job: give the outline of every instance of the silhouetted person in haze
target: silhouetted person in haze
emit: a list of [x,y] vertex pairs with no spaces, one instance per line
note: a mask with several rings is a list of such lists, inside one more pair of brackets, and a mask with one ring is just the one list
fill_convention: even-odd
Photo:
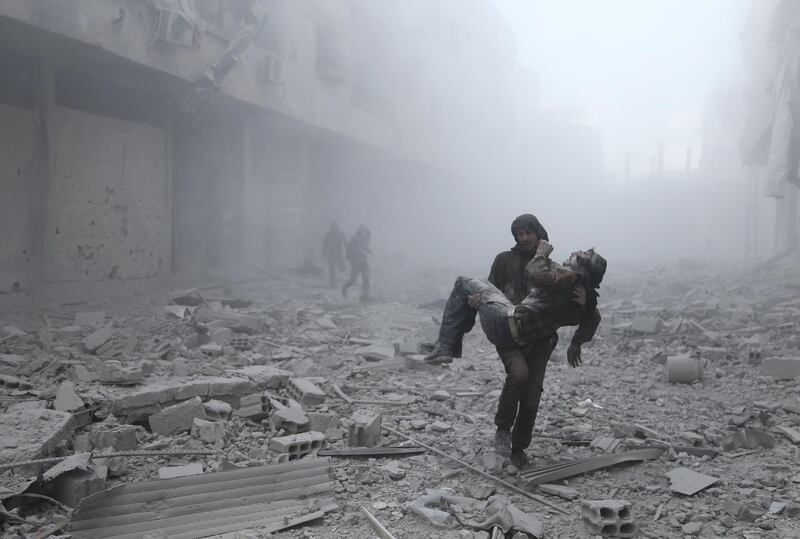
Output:
[[358,228],[355,234],[349,241],[347,247],[347,258],[350,263],[351,270],[350,279],[342,286],[342,293],[343,297],[347,296],[348,289],[355,284],[360,273],[362,280],[362,293],[360,299],[362,303],[369,301],[369,288],[370,287],[368,257],[372,255],[369,244],[371,233],[367,227],[362,224]]
[[339,228],[337,223],[332,223],[330,229],[326,234],[323,241],[323,255],[328,263],[331,288],[335,286],[336,276],[336,271],[345,272],[345,249],[347,242],[346,236]]

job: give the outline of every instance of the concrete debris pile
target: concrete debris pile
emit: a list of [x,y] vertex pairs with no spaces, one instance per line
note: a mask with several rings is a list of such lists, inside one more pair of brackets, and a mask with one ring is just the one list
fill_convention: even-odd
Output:
[[[163,528],[176,536],[256,537],[265,535],[325,538],[380,536],[472,538],[508,537],[665,536],[800,536],[800,398],[797,385],[800,374],[800,285],[779,272],[731,284],[700,266],[610,277],[603,286],[600,333],[584,352],[585,366],[568,369],[563,346],[556,349],[549,366],[529,464],[521,470],[493,451],[494,415],[505,374],[496,353],[478,330],[466,335],[463,357],[442,368],[423,364],[425,345],[435,339],[442,303],[404,290],[400,301],[383,300],[364,306],[325,293],[311,281],[267,281],[166,294],[168,303],[50,305],[16,310],[0,319],[0,496],[4,537],[67,532],[74,537],[145,536]],[[157,507],[151,524],[142,512]]]

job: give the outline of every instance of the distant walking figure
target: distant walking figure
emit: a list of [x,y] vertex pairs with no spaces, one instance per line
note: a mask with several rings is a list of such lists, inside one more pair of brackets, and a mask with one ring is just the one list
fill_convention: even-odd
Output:
[[369,301],[369,288],[370,284],[369,275],[369,267],[367,257],[373,254],[369,246],[371,233],[367,227],[362,224],[358,228],[355,234],[349,241],[347,247],[347,258],[350,262],[351,272],[350,279],[342,286],[342,295],[346,298],[348,289],[355,284],[360,273],[362,279],[362,285],[361,303]]
[[323,255],[328,263],[331,288],[336,285],[336,270],[343,273],[345,270],[344,253],[347,240],[344,234],[338,227],[337,223],[332,223],[330,230],[326,233],[323,243]]

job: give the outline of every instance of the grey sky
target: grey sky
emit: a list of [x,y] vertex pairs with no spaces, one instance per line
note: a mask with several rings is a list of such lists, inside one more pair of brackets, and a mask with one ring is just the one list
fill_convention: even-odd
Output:
[[686,146],[692,146],[695,164],[699,157],[703,99],[709,92],[736,79],[741,57],[740,33],[750,4],[750,0],[494,0],[516,35],[519,62],[539,75],[540,103],[543,108],[565,111],[578,120],[602,128],[607,176],[611,181],[621,178],[625,153],[630,151],[634,176],[648,172],[660,140],[665,141],[667,168],[683,168]]

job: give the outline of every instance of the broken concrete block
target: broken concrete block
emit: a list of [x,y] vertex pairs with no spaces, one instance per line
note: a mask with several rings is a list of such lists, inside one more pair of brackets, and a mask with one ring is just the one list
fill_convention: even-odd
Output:
[[87,383],[93,381],[93,377],[85,365],[77,364],[72,366],[72,377],[74,381],[79,382]]
[[49,490],[53,498],[71,507],[78,507],[82,499],[103,489],[105,484],[105,478],[98,474],[96,470],[92,469],[88,470],[74,469],[58,475],[51,483]]
[[760,372],[761,376],[772,377],[779,379],[792,379],[800,376],[800,359],[796,358],[765,358],[762,363]]
[[306,415],[309,420],[309,428],[308,430],[321,432],[325,432],[330,429],[336,427],[338,423],[338,416],[333,413],[307,412]]
[[737,519],[749,522],[754,522],[766,512],[764,509],[729,498],[725,502],[723,506],[723,510],[730,515]]
[[349,427],[348,436],[348,445],[352,447],[375,447],[379,442],[382,434],[381,427],[381,420],[382,418],[380,414],[372,414],[365,412],[357,412],[352,418],[352,422]]
[[77,395],[71,382],[64,381],[59,387],[56,393],[53,407],[57,410],[71,412],[79,409],[84,406],[83,400]]
[[98,366],[98,380],[102,383],[114,385],[135,385],[140,383],[144,380],[145,374],[143,370],[137,367],[126,366],[117,360],[104,360]]
[[221,345],[217,344],[205,344],[200,347],[201,352],[208,357],[220,357],[223,353],[223,349]]
[[289,407],[273,412],[271,416],[272,422],[276,429],[282,429],[291,435],[309,431],[309,420],[301,407]]
[[223,441],[225,433],[224,423],[195,418],[191,430],[191,436],[204,442],[212,444],[221,441]]
[[173,373],[177,376],[181,376],[185,377],[191,375],[191,369],[190,364],[188,360],[184,358],[177,358],[173,360]]
[[133,450],[137,449],[139,444],[137,436],[137,431],[141,428],[133,425],[121,425],[110,427],[100,424],[91,431],[90,439],[95,450],[102,450],[108,448],[112,448],[117,451]]
[[309,432],[279,437],[273,437],[270,441],[270,449],[277,453],[283,454],[288,456],[288,460],[296,460],[308,455],[316,455],[317,451],[322,447],[325,437],[321,432]]
[[634,319],[630,325],[629,330],[632,334],[653,334],[661,332],[663,324],[659,318],[653,317],[639,317]]
[[580,493],[575,489],[569,486],[554,484],[539,484],[537,487],[541,492],[563,498],[563,499],[572,500],[580,497]]
[[202,401],[199,396],[194,398],[166,408],[155,414],[149,416],[149,424],[152,432],[162,435],[168,435],[180,432],[190,431],[195,418],[207,419]]
[[356,352],[368,361],[384,361],[396,358],[395,357],[395,349],[393,345],[374,344],[360,349]]
[[212,398],[229,402],[235,402],[238,398],[256,392],[256,385],[248,379],[231,377],[233,378],[200,378],[187,381],[174,381],[153,383],[130,392],[106,404],[103,409],[126,423],[142,421],[166,407],[198,396],[205,398]]
[[284,387],[292,374],[291,372],[268,365],[251,365],[236,370],[235,373],[244,375],[258,386],[264,389],[278,389]]
[[636,524],[631,514],[629,502],[621,500],[593,500],[585,501],[582,506],[582,513],[585,526],[591,533],[605,537],[635,537],[638,532]]
[[435,390],[431,395],[431,399],[435,401],[449,401],[452,397],[448,391],[442,390]]
[[421,342],[418,338],[414,340],[404,341],[398,344],[396,348],[396,353],[403,356],[416,354],[420,353],[420,348]]
[[303,378],[290,378],[287,383],[286,390],[290,397],[296,400],[305,406],[320,404],[325,401],[325,393],[317,386],[307,379]]
[[202,474],[203,472],[203,467],[202,463],[197,462],[181,466],[175,466],[161,467],[158,469],[159,479],[169,479],[179,477]]
[[449,431],[452,429],[452,425],[446,422],[436,420],[430,426],[432,431],[441,433]]
[[226,402],[214,399],[204,402],[204,406],[208,419],[213,421],[229,419],[232,412],[232,406]]
[[114,336],[113,330],[109,327],[104,327],[97,330],[86,337],[83,341],[83,346],[88,352],[92,353],[105,344]]
[[73,424],[72,415],[66,412],[37,408],[18,408],[0,415],[0,463],[14,462],[31,460],[50,456],[58,444],[67,440],[72,434]]

